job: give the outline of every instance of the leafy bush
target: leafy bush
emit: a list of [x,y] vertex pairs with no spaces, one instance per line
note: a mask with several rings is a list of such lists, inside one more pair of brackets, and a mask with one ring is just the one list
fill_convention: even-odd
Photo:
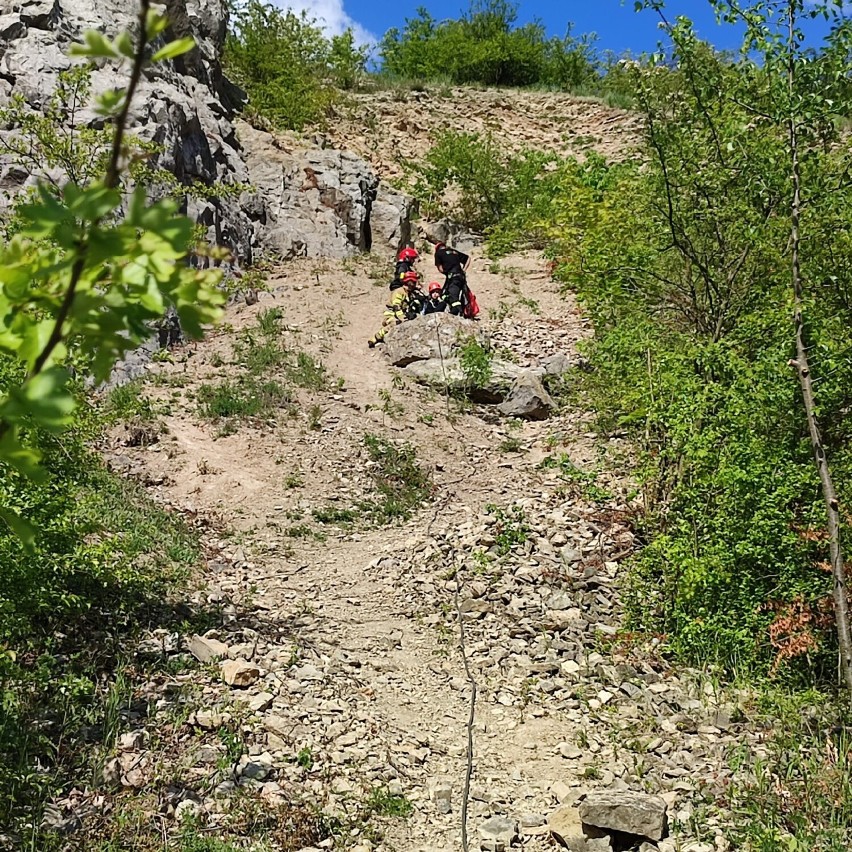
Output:
[[436,21],[425,8],[418,9],[417,17],[406,20],[404,29],[392,28],[384,36],[379,47],[383,73],[393,78],[420,80],[448,80],[457,84],[477,83],[500,86],[527,86],[541,84],[566,89],[596,81],[598,74],[590,37],[573,38],[570,29],[563,38],[548,38],[542,23],[536,22],[516,27],[517,6],[504,0],[472,0],[468,10],[459,20]]
[[[647,163],[609,165],[599,158],[558,163],[532,187],[526,205],[514,205],[489,235],[495,253],[527,234],[546,245],[559,279],[578,294],[595,323],[595,338],[586,345],[589,366],[572,378],[599,413],[600,428],[629,435],[641,450],[645,549],[635,562],[628,602],[634,626],[667,635],[670,648],[684,659],[809,681],[834,677],[836,648],[830,612],[829,548],[822,502],[798,386],[787,362],[795,350],[789,289],[789,157],[784,126],[771,117],[783,94],[778,67],[731,61],[699,42],[685,20],[673,30],[677,54],[621,67],[647,120]],[[802,219],[804,273],[810,288],[806,303],[807,329],[826,448],[830,456],[843,506],[852,498],[852,435],[848,414],[852,401],[852,247],[842,221],[852,202],[852,188],[842,176],[849,156],[833,143],[834,126],[815,109],[802,121],[805,135],[800,168],[809,203]],[[820,54],[797,81],[801,102],[833,103],[810,90],[830,80],[827,54]]]
[[299,14],[256,0],[249,0],[235,10],[225,45],[224,64],[228,72],[248,93],[248,112],[280,128],[301,129],[305,124],[321,120],[339,96],[339,88],[356,88],[365,72],[367,48],[356,46],[352,31],[327,39],[320,26],[304,13]]
[[[427,213],[447,215],[469,228],[487,232],[494,229],[513,230],[516,210],[528,211],[530,199],[540,196],[545,165],[555,161],[555,156],[529,149],[516,155],[509,154],[488,134],[448,132],[441,134],[422,162],[412,166],[414,177],[413,192],[423,204]],[[454,206],[447,208],[447,197],[456,198]],[[527,213],[524,218],[528,222],[533,218]]]

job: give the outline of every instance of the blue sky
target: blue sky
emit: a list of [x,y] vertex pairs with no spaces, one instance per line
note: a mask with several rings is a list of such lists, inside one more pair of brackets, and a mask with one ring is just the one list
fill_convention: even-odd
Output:
[[[564,35],[569,22],[574,22],[574,34],[596,32],[598,51],[611,50],[618,54],[628,51],[635,53],[653,50],[659,40],[658,17],[652,12],[634,12],[634,0],[520,0],[518,23],[539,19],[552,35]],[[274,0],[278,5],[307,11],[309,15],[324,22],[330,32],[341,32],[350,25],[361,41],[375,40],[392,26],[403,27],[405,18],[415,17],[418,6],[425,6],[435,18],[458,18],[468,7],[467,0],[398,0],[392,3],[370,0]],[[701,36],[722,49],[731,49],[739,46],[739,38],[735,27],[717,25],[708,0],[669,0],[665,8],[668,16],[686,15],[694,21]],[[816,34],[824,32],[824,24],[811,24],[808,28]]]

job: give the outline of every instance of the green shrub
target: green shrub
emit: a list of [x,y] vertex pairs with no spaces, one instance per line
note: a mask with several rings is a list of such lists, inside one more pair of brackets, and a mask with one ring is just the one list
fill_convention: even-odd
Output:
[[519,86],[546,85],[567,89],[598,80],[597,64],[592,52],[592,38],[585,36],[578,39],[572,37],[570,25],[564,38],[548,38],[542,23],[535,22],[516,27],[517,6],[505,0],[473,0],[461,19],[437,21],[425,8],[418,9],[416,18],[406,20],[404,29],[392,28],[384,36],[379,47],[383,74],[394,79],[444,81],[460,84],[475,83],[498,86]]
[[[686,661],[718,664],[733,672],[771,674],[799,683],[834,679],[836,647],[832,625],[824,511],[797,384],[788,364],[794,348],[789,292],[789,160],[784,129],[741,104],[762,104],[766,112],[779,96],[775,74],[744,61],[736,64],[697,41],[682,21],[677,26],[678,55],[658,68],[643,62],[620,67],[646,116],[646,163],[609,165],[598,157],[558,163],[534,185],[526,205],[514,205],[489,234],[495,254],[525,234],[545,245],[559,280],[578,295],[595,325],[595,337],[584,345],[587,363],[567,380],[598,413],[599,429],[629,436],[639,450],[644,517],[640,534],[647,547],[635,558],[626,597],[632,626],[666,636],[669,648]],[[842,221],[852,202],[852,189],[843,178],[846,160],[831,143],[833,127],[812,117],[800,169],[809,200],[803,221],[808,333],[825,443],[843,506],[852,498],[852,431],[848,414],[852,400],[852,245]],[[823,97],[806,93],[816,78],[801,78],[802,98]]]
[[[421,163],[411,166],[414,179],[412,191],[429,213],[446,215],[471,229],[487,232],[498,226],[517,209],[528,211],[532,198],[537,196],[544,185],[542,176],[545,165],[556,161],[553,155],[528,149],[516,155],[510,155],[488,134],[445,132],[440,135]],[[447,207],[447,197],[455,197],[455,206]],[[532,215],[525,215],[526,221],[532,221]]]
[[363,75],[367,56],[366,48],[356,46],[351,31],[328,39],[319,25],[304,13],[300,14],[255,0],[250,0],[235,11],[225,45],[224,62],[226,69],[248,93],[248,111],[280,128],[301,129],[305,124],[321,120],[339,97],[339,88],[355,88]]
[[473,388],[482,387],[488,383],[493,373],[492,356],[490,349],[482,344],[475,335],[469,335],[459,347],[459,362],[467,384]]

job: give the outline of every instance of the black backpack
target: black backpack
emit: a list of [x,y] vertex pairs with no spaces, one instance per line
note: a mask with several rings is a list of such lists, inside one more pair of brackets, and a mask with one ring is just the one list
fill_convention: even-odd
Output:
[[402,285],[402,276],[413,269],[413,265],[412,261],[400,260],[396,262],[394,276],[393,280],[389,283],[389,289],[393,290]]

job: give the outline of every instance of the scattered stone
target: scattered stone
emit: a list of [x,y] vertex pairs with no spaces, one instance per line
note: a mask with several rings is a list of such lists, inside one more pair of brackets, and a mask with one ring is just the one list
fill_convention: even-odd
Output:
[[438,782],[431,787],[430,796],[436,807],[437,813],[448,814],[451,812],[452,792],[452,788],[450,784],[445,782]]
[[137,751],[143,748],[145,741],[145,732],[142,730],[136,730],[120,735],[118,742],[118,748],[122,751]]
[[579,806],[579,815],[583,822],[604,829],[623,832],[657,841],[665,837],[667,826],[667,803],[660,797],[629,791],[618,792],[606,791],[594,791],[589,794]]
[[264,711],[272,704],[274,697],[270,692],[262,692],[251,696],[246,700],[250,710],[254,712],[260,712]]
[[197,660],[203,663],[207,663],[227,658],[229,649],[228,645],[216,639],[204,637],[196,634],[192,636],[189,642],[189,651]]
[[505,817],[495,816],[479,826],[480,841],[480,848],[486,852],[506,852],[518,837],[518,825],[516,821]]
[[569,371],[572,365],[569,357],[561,352],[547,357],[542,360],[542,365],[547,375],[554,376],[559,376]]
[[189,718],[189,723],[206,730],[214,730],[220,727],[226,721],[230,718],[230,714],[226,714],[213,710],[196,710]]
[[108,786],[115,787],[121,786],[121,782],[123,769],[121,763],[116,757],[106,762],[102,771],[102,776],[104,781]]
[[243,659],[237,659],[235,660],[227,660],[221,663],[220,668],[223,680],[229,685],[244,688],[250,686],[258,680],[261,674],[260,669],[256,666]]
[[572,789],[568,785],[561,781],[555,781],[551,787],[551,792],[558,803],[563,803],[574,795]]
[[199,815],[201,811],[201,805],[197,802],[190,799],[185,799],[177,803],[174,813],[175,819],[179,822],[185,819],[192,819]]

